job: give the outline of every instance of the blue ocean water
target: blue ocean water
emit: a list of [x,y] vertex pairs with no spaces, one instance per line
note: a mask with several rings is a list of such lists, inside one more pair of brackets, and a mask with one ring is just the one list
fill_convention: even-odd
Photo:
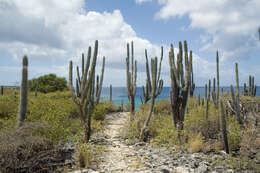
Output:
[[[125,104],[126,103],[128,102],[128,98],[126,88],[124,87],[113,87],[112,90],[112,100],[113,100],[115,104],[120,104],[122,100]],[[156,100],[169,99],[170,87],[164,87],[161,93]],[[142,88],[140,87],[138,87],[136,91],[136,94],[135,99],[136,97],[135,104],[135,105],[138,110],[139,105],[141,102],[140,96],[142,96]],[[109,87],[105,87],[102,89],[101,100],[109,100],[110,94],[110,89]],[[204,96],[204,87],[196,87],[194,93],[195,96],[198,96],[200,93],[200,97],[203,98]],[[230,90],[230,87],[220,87],[223,88],[224,92],[226,92]],[[260,92],[259,87],[257,87],[256,94],[258,96],[260,96]],[[240,87],[240,91],[242,94],[243,88],[243,87]]]

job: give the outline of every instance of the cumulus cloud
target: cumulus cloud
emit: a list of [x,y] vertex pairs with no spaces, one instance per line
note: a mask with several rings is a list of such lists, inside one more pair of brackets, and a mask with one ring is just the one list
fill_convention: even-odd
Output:
[[[216,0],[210,0],[212,1],[204,0],[197,1],[189,0],[158,0],[158,3],[162,6],[160,10],[156,15],[156,18],[163,19],[168,19],[178,17],[182,17],[186,15],[189,17],[191,22],[190,25],[191,28],[199,28],[204,30],[207,33],[201,37],[204,44],[201,50],[206,51],[216,51],[217,48],[222,52],[225,59],[230,58],[248,58],[249,53],[257,47],[257,29],[259,25],[260,7],[260,0],[226,0],[222,1]],[[208,33],[211,37],[211,39],[204,40],[208,35]]]
[[[136,36],[136,33],[132,27],[126,23],[120,11],[115,9],[112,13],[106,12],[101,13],[93,11],[86,11],[84,8],[84,0],[70,0],[66,1],[58,0],[28,0],[24,3],[19,0],[0,0],[0,21],[3,25],[0,29],[0,49],[7,51],[12,59],[17,60],[15,66],[19,67],[22,57],[26,54],[29,58],[33,75],[30,76],[35,78],[35,74],[41,74],[47,72],[55,72],[67,77],[67,65],[69,60],[73,59],[77,64],[82,53],[87,51],[88,46],[93,46],[95,40],[99,40],[99,65],[102,56],[106,56],[106,77],[104,82],[105,86],[110,84],[113,75],[120,79],[118,85],[123,85],[122,83],[125,79],[125,68],[126,46],[127,42],[134,41],[135,54],[138,64],[139,71],[143,71],[139,67],[145,63],[144,54],[144,50],[146,47],[151,55],[160,55],[160,46],[156,45],[145,39]],[[14,70],[14,68],[4,68],[7,69]],[[3,74],[1,78],[7,76]],[[17,80],[18,76],[12,80]]]

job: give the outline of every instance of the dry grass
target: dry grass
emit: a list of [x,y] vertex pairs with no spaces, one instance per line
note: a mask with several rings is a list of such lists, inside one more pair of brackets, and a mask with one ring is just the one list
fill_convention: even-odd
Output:
[[190,152],[194,153],[196,152],[200,152],[202,150],[203,144],[203,138],[201,134],[194,134],[190,136],[188,142],[188,144]]

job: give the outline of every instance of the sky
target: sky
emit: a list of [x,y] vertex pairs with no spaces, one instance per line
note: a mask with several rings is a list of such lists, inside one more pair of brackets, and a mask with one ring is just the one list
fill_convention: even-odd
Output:
[[228,86],[235,83],[235,63],[238,63],[239,69],[240,85],[248,81],[248,75],[254,75],[256,84],[260,86],[260,59],[260,44],[258,30],[260,23],[260,0],[254,0],[137,0],[28,0],[24,1],[18,0],[0,0],[0,85],[12,85],[19,84],[21,79],[21,64],[23,56],[27,55],[29,59],[29,79],[38,77],[45,74],[54,73],[61,77],[68,77],[68,66],[71,59],[75,65],[80,65],[81,54],[86,53],[89,46],[94,46],[95,40],[99,40],[99,47],[97,73],[101,73],[102,56],[106,57],[105,73],[103,86],[126,86],[126,72],[125,68],[126,48],[127,43],[134,42],[134,54],[138,63],[137,86],[145,85],[146,76],[145,71],[145,49],[147,49],[149,58],[160,56],[160,47],[164,46],[164,54],[162,66],[162,76],[165,86],[170,86],[170,79],[168,57],[169,49],[171,42],[174,46],[177,54],[178,42],[188,40],[188,49],[193,51],[193,59],[194,77],[196,86],[203,86],[209,79],[213,79],[216,75],[216,51],[219,50],[220,60],[220,86]]

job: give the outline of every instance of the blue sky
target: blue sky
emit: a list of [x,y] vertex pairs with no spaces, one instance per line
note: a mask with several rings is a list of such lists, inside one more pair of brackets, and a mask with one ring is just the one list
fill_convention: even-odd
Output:
[[220,51],[220,84],[227,86],[234,83],[234,63],[238,62],[239,66],[240,80],[241,85],[248,80],[248,75],[255,75],[256,84],[260,85],[260,78],[256,77],[260,75],[260,44],[257,29],[260,25],[259,21],[260,13],[260,0],[225,0],[221,1],[217,0],[139,0],[44,0],[28,0],[23,2],[19,0],[0,0],[0,85],[12,85],[20,81],[21,75],[21,61],[24,54],[29,56],[29,78],[37,77],[44,74],[53,73],[68,78],[68,61],[73,60],[75,64],[79,64],[81,52],[86,52],[88,46],[93,46],[95,40],[99,39],[99,60],[97,72],[100,71],[101,56],[106,56],[106,63],[104,85],[125,86],[125,67],[126,43],[133,40],[135,47],[135,57],[138,62],[138,86],[143,85],[145,81],[144,56],[144,48],[148,49],[149,57],[160,56],[160,46],[164,46],[163,77],[166,86],[170,84],[168,61],[168,48],[171,43],[177,45],[179,41],[187,40],[189,49],[194,51],[194,65],[195,81],[198,86],[203,86],[207,81],[215,76],[215,60],[216,50]]

